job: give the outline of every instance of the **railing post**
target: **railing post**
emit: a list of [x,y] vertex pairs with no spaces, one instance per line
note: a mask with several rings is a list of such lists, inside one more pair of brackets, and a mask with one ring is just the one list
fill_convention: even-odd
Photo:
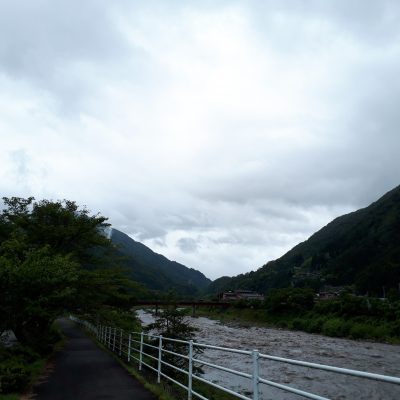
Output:
[[119,356],[123,355],[122,354],[122,345],[123,335],[123,331],[124,330],[120,329],[120,336],[119,351]]
[[107,339],[108,348],[111,348],[111,329],[113,328],[109,327],[108,328],[108,341]]
[[253,362],[253,400],[259,400],[259,354],[258,350],[253,350],[252,354]]
[[142,331],[141,334],[140,345],[139,362],[139,371],[143,370],[142,369],[143,350],[144,333]]
[[114,329],[113,342],[113,346],[112,351],[115,352],[116,342],[116,328],[117,330],[116,326]]
[[162,335],[160,335],[159,338],[159,347],[158,364],[158,368],[157,383],[160,383],[161,379],[161,372],[162,348]]
[[189,343],[189,350],[188,369],[188,400],[191,400],[192,398],[192,384],[193,364],[193,340],[190,340]]
[[127,358],[129,364],[130,361],[131,351],[131,333],[129,333],[128,342],[128,354]]

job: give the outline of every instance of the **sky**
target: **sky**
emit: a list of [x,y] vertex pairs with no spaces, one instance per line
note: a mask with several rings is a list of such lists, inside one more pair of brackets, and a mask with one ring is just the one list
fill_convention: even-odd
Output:
[[212,279],[251,271],[278,257],[341,214],[363,208],[400,183],[400,2],[396,0],[275,1],[95,0],[0,0],[0,196],[11,196],[74,200],[80,205],[108,217],[111,225],[169,258],[199,270]]

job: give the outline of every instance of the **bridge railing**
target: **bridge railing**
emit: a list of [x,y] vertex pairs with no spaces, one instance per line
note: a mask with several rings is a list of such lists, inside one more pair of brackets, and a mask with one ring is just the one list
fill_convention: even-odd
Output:
[[[210,400],[193,389],[193,383],[197,381],[220,390],[242,400],[260,400],[260,385],[266,385],[310,399],[319,400],[331,400],[322,396],[265,379],[260,373],[260,361],[264,359],[294,365],[377,381],[400,385],[400,378],[392,376],[378,374],[308,362],[262,354],[255,350],[246,350],[222,347],[189,341],[178,340],[142,332],[127,332],[116,327],[100,325],[95,325],[72,316],[72,320],[83,325],[95,335],[99,341],[129,363],[137,362],[139,371],[145,366],[157,374],[157,382],[161,383],[161,378],[165,378],[187,391],[187,399],[190,400],[194,397],[203,400]],[[251,389],[244,394],[221,385],[205,378],[195,371],[195,365],[210,367],[245,379],[249,381]],[[196,350],[207,350],[219,351],[225,353],[233,353],[247,357],[250,361],[251,371],[246,372],[209,362],[198,357]],[[172,355],[185,361],[185,369],[167,362],[165,355]],[[186,346],[185,354],[172,351],[168,343],[177,343]],[[183,382],[167,374],[168,369],[180,372],[185,378]]]

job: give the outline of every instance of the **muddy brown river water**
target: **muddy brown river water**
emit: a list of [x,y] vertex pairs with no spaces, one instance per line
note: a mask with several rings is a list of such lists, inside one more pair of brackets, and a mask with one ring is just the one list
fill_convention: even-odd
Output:
[[[191,324],[197,328],[196,342],[245,350],[257,349],[260,353],[276,356],[375,373],[400,377],[400,346],[327,337],[302,332],[260,327],[247,328],[222,324],[218,321],[202,317],[198,318],[188,318]],[[400,400],[400,385],[373,381],[363,378],[355,377],[267,360],[260,360],[260,374],[263,378],[335,400]],[[197,358],[240,371],[251,373],[252,365],[251,357],[213,350],[207,350]],[[251,397],[251,382],[244,378],[239,377],[208,367],[203,367],[204,375],[207,379]],[[261,385],[261,400],[296,400],[305,398],[265,385]],[[152,322],[153,316],[141,310],[138,315],[144,324]]]

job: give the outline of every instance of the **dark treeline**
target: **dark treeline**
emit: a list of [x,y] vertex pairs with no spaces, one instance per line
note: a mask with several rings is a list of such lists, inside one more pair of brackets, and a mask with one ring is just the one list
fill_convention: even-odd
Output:
[[280,289],[271,289],[267,294],[264,302],[240,300],[231,305],[239,314],[241,309],[245,318],[253,319],[285,328],[305,331],[311,333],[320,333],[328,336],[345,337],[355,339],[366,339],[396,343],[400,343],[400,297],[398,292],[394,290],[390,291],[388,298],[384,299],[369,297],[357,296],[345,291],[335,298],[322,300],[317,299],[313,290],[309,288],[284,288]]

